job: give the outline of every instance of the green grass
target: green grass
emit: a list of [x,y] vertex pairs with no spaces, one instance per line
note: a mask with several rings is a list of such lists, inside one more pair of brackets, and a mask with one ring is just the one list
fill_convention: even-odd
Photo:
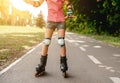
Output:
[[89,37],[91,37],[95,39],[103,42],[107,44],[114,45],[112,46],[120,47],[120,36],[116,37],[105,35],[100,35],[88,34],[89,33],[85,34],[77,31],[71,31],[78,34],[85,35]]
[[32,27],[28,27],[12,26],[0,26],[0,65],[1,67],[4,63],[5,62],[11,61],[18,58],[33,47],[34,46],[41,42],[43,40],[44,36],[44,30],[39,28]]
[[120,47],[120,37],[115,37],[103,35],[100,36],[96,35],[92,35],[92,36],[94,39],[102,41],[108,44],[115,45],[113,46]]

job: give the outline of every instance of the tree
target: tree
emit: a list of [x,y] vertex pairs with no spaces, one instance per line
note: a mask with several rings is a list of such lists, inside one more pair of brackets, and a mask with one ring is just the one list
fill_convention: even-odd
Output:
[[31,14],[27,11],[21,11],[17,9],[13,6],[12,5],[10,1],[11,0],[0,0],[0,24],[3,25],[25,25],[26,23],[26,19],[30,20],[29,21],[30,24],[31,22]]
[[45,25],[45,19],[44,21],[43,16],[41,12],[40,13],[38,16],[38,18],[36,18],[36,25],[41,28],[43,28]]
[[[81,32],[82,30],[81,31],[81,26],[84,26],[85,28],[83,30],[85,29],[89,31],[90,30],[95,30],[91,32],[96,32],[98,34],[106,34],[114,36],[119,36],[120,34],[120,26],[119,28],[120,24],[120,0],[71,0],[72,4],[73,2],[74,10],[78,12],[76,12],[77,18],[77,20],[70,24],[76,24],[74,23],[78,24],[79,29],[78,28],[77,31]],[[96,25],[92,27],[88,25],[90,24],[91,26],[91,24]],[[76,27],[71,28],[74,30],[75,30]],[[68,25],[68,27],[72,27],[70,26]],[[85,17],[87,18],[84,18]],[[94,27],[96,28],[93,28]]]

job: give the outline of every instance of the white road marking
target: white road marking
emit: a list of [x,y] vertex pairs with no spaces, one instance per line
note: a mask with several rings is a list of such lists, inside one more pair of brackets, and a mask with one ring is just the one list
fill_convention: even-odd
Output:
[[86,49],[82,47],[79,47],[82,51],[86,51]]
[[74,40],[72,39],[65,38],[65,40],[71,43],[85,43],[85,41]]
[[77,46],[79,46],[79,44],[77,43],[74,44]]
[[120,57],[120,54],[113,54],[113,56],[118,57]]
[[111,69],[110,72],[115,72],[115,70]]
[[82,47],[89,47],[89,45],[82,45]]
[[98,65],[98,67],[104,68],[106,66],[102,65]]
[[88,56],[94,63],[99,65],[102,64],[102,63],[93,56],[92,55],[88,55]]
[[8,71],[8,70],[19,62],[25,57],[33,51],[38,47],[41,46],[42,43],[39,44],[35,47],[29,51],[20,58],[18,59],[14,62],[4,69],[0,71],[0,76],[4,73]]
[[112,69],[112,67],[106,67],[106,70],[108,70]]
[[78,38],[87,38],[85,36],[81,36]]
[[77,40],[75,42],[81,43],[85,43],[85,41],[81,41]]
[[115,83],[120,83],[120,78],[116,77],[110,77],[111,80]]
[[95,48],[101,48],[101,46],[92,46]]
[[[21,57],[21,58],[17,60],[10,65],[6,68],[1,71],[0,72],[0,76],[7,71],[13,66],[18,63],[18,62],[22,60],[23,57]],[[24,58],[26,56],[25,54]]]

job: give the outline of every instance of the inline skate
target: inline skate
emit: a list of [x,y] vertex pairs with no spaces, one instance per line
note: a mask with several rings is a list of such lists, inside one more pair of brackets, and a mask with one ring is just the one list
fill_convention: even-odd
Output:
[[41,56],[40,62],[42,63],[38,64],[38,67],[37,65],[36,70],[35,77],[38,77],[44,74],[45,72],[45,68],[47,60],[47,56]]
[[64,78],[67,78],[67,75],[66,71],[68,70],[67,59],[66,57],[61,57],[60,62],[60,68],[62,72]]

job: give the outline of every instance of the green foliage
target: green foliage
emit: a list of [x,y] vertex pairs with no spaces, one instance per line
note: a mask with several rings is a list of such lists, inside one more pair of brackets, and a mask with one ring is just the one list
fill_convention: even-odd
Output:
[[71,0],[71,3],[73,3],[75,12],[75,14],[77,17],[77,19],[76,20],[70,19],[72,21],[67,20],[67,25],[69,29],[70,30],[75,31],[81,33],[92,34],[90,33],[95,34],[103,34],[115,36],[120,36],[120,0]]
[[96,33],[95,30],[95,22],[90,22],[88,18],[84,15],[78,15],[77,18],[69,18],[66,22],[66,24],[68,28],[68,30],[73,31],[78,33],[87,34],[95,34]]
[[107,30],[111,36],[112,35],[116,36],[120,35],[120,29],[119,24],[120,26],[119,22],[120,24],[120,12],[119,14],[120,8],[120,0],[105,0],[103,3],[103,9],[101,9],[106,16]]

